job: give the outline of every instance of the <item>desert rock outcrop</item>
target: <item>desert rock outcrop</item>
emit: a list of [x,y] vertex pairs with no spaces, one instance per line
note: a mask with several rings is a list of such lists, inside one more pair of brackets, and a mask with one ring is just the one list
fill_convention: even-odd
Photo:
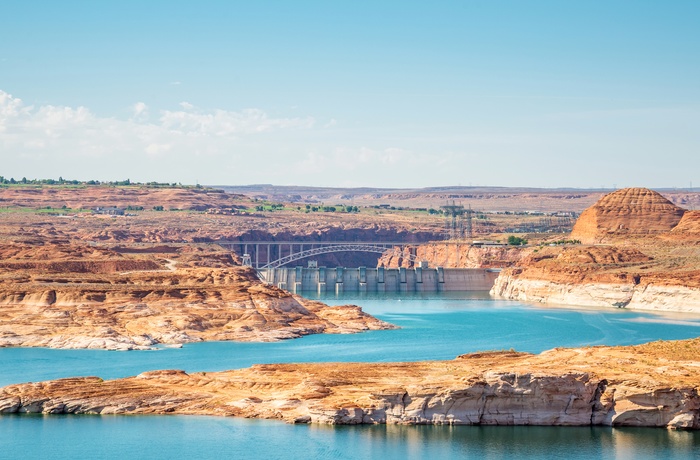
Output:
[[672,268],[667,261],[657,261],[636,249],[608,246],[584,246],[561,248],[544,248],[524,259],[518,266],[505,269],[500,273],[490,293],[498,297],[528,302],[601,307],[612,307],[649,310],[689,312],[700,312],[700,272],[694,264],[695,258],[684,261],[672,261]]
[[664,427],[682,429],[700,429],[700,371],[696,359],[700,346],[700,339],[674,342],[660,342],[628,347],[592,347],[573,349],[555,349],[536,355],[512,352],[488,352],[465,355],[451,361],[403,363],[349,363],[257,365],[250,368],[225,372],[188,374],[182,371],[155,371],[128,378],[110,381],[89,377],[13,385],[0,389],[0,413],[89,414],[190,414],[223,415],[277,419],[299,423],[352,424],[521,425],[599,425]]
[[235,266],[231,253],[210,248],[182,247],[178,249],[160,247],[170,259],[161,259],[162,253],[138,253],[127,256],[113,250],[75,245],[48,245],[36,246],[13,244],[0,247],[0,342],[0,346],[35,346],[59,348],[100,348],[124,350],[150,348],[158,344],[182,344],[187,342],[228,340],[251,341],[268,341],[294,338],[317,333],[349,333],[394,327],[364,313],[358,306],[330,307],[322,303],[308,300],[262,283],[251,268]]
[[686,211],[678,224],[671,230],[670,235],[672,238],[691,239],[695,241],[700,240],[700,211]]
[[572,235],[573,239],[606,244],[559,247],[542,247],[532,250],[531,254],[500,273],[491,292],[495,296],[529,302],[687,312],[700,312],[700,213],[679,208],[655,192],[645,189],[623,189],[605,196],[597,203],[583,212],[576,223]]
[[427,261],[430,267],[473,268],[500,268],[509,266],[517,262],[530,251],[518,248],[498,246],[490,247],[481,247],[466,243],[459,244],[455,243],[446,244],[442,243],[424,243],[424,244],[408,247],[402,249],[396,248],[387,251],[378,261],[378,265],[389,268],[410,267],[416,265],[409,256],[413,255],[417,261]]
[[606,241],[612,238],[618,238],[630,236],[668,233],[681,221],[685,210],[675,205],[655,191],[643,188],[629,188],[616,191],[604,196],[594,205],[586,209],[579,217],[571,233],[572,238],[580,240],[585,243],[597,243]]

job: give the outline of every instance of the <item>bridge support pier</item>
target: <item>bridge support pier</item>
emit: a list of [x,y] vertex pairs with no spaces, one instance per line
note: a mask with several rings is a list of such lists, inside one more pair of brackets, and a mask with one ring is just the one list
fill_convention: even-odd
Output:
[[362,294],[367,292],[367,272],[366,267],[360,267],[359,270],[359,290]]
[[437,267],[437,282],[436,291],[441,292],[445,290],[445,282],[444,271],[443,267]]
[[335,290],[336,294],[341,294],[344,290],[344,268],[342,267],[337,267],[336,270],[336,277]]
[[295,278],[294,282],[293,293],[297,294],[302,292],[303,287],[303,267],[299,266],[295,268]]
[[325,267],[319,267],[318,270],[318,284],[317,286],[318,294],[321,294],[326,292],[326,271]]

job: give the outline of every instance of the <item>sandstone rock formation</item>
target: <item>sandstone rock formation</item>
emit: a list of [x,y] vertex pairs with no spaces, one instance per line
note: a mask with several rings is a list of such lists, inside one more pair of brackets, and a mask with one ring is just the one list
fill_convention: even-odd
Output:
[[252,269],[235,265],[231,253],[210,248],[181,247],[177,249],[162,247],[168,260],[161,259],[162,253],[141,253],[126,255],[110,250],[78,245],[40,245],[13,244],[0,246],[0,340],[0,346],[35,346],[59,348],[101,348],[122,350],[151,348],[158,344],[179,344],[196,341],[234,340],[247,341],[267,341],[293,338],[316,333],[348,333],[393,327],[366,314],[357,306],[330,307],[263,284]]
[[678,224],[671,230],[670,235],[673,238],[700,240],[700,211],[686,211]]
[[379,259],[378,266],[383,266],[388,268],[411,267],[415,265],[409,255],[413,254],[418,261],[427,261],[430,267],[471,268],[500,268],[512,265],[521,259],[525,255],[530,251],[512,247],[479,247],[466,243],[452,243],[427,243],[420,245],[389,250]]
[[572,232],[572,238],[595,243],[606,241],[607,245],[588,245],[558,248],[540,247],[512,266],[501,272],[491,292],[495,296],[529,302],[687,312],[700,312],[700,213],[679,208],[655,192],[644,189],[623,189],[605,196],[596,204],[582,213]]
[[579,217],[571,233],[572,238],[580,240],[585,243],[598,243],[607,241],[611,239],[639,235],[668,233],[681,221],[685,210],[675,205],[658,193],[649,189],[639,188],[629,188],[616,191],[604,196],[594,205],[586,209]]
[[700,312],[700,272],[697,268],[695,257],[672,261],[673,267],[664,259],[657,261],[633,248],[583,246],[563,248],[545,248],[522,260],[518,267],[503,269],[490,293],[498,297],[529,302],[569,305],[624,308],[650,310],[688,312]]
[[403,363],[349,363],[256,365],[251,368],[225,372],[188,374],[182,371],[155,371],[124,379],[105,381],[96,377],[75,378],[7,386],[0,390],[0,413],[87,414],[189,414],[222,415],[276,419],[299,423],[353,424],[522,425],[599,425],[664,427],[682,429],[700,429],[700,369],[696,361],[700,348],[700,339],[673,342],[656,342],[632,347],[590,347],[574,349],[555,349],[536,355],[512,352],[488,352],[465,355],[451,361]]

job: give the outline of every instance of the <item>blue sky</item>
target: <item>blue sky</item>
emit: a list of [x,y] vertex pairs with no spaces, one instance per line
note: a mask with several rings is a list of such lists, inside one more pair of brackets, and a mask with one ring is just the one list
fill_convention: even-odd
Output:
[[494,185],[547,187],[700,186],[700,1],[460,1],[456,2],[324,1],[65,1],[23,1],[0,5],[0,175],[31,178],[56,177],[109,180],[124,179],[213,184],[265,183],[334,186],[407,187],[453,185]]

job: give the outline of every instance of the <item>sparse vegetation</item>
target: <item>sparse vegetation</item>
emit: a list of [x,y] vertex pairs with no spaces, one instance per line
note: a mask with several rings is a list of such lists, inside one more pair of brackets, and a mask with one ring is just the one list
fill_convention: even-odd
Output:
[[[4,176],[0,175],[0,186],[40,186],[44,185],[55,186],[139,186],[169,188],[192,188],[192,186],[184,186],[180,183],[164,183],[153,181],[143,183],[139,182],[133,182],[129,179],[113,181],[86,180],[65,179],[62,177],[55,179],[50,178],[46,179],[27,179],[25,176],[18,180],[13,177],[8,178]],[[203,188],[198,183],[194,188]]]
[[577,244],[579,245],[582,244],[580,240],[576,239],[560,239],[562,240],[552,241],[547,244],[554,245]]
[[518,246],[525,245],[529,242],[524,238],[512,235],[510,235],[507,240],[508,245]]

